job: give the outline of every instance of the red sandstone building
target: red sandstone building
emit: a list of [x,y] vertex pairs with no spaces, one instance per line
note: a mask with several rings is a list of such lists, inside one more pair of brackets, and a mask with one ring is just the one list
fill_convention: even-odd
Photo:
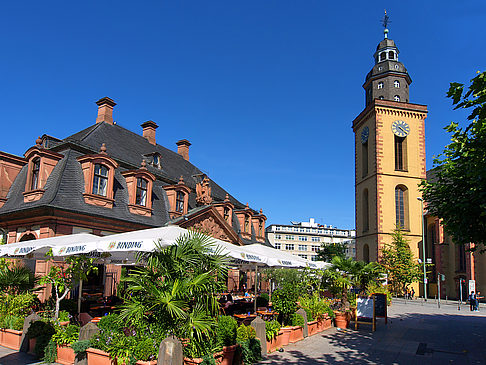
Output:
[[[189,161],[190,142],[184,139],[177,142],[177,153],[156,143],[156,123],[149,121],[142,124],[141,134],[136,134],[113,122],[113,109],[116,103],[106,96],[98,101],[98,113],[95,124],[62,140],[46,135],[38,138],[35,145],[28,149],[22,157],[0,151],[0,227],[4,232],[8,243],[84,232],[102,235],[174,224],[183,227],[200,229],[216,238],[238,245],[254,243],[265,243],[265,215],[238,201]],[[105,295],[113,294],[121,272],[121,266],[107,265],[102,270]],[[46,261],[28,262],[37,275],[44,275],[49,268]],[[229,281],[230,289],[239,284],[238,272],[234,271]]]

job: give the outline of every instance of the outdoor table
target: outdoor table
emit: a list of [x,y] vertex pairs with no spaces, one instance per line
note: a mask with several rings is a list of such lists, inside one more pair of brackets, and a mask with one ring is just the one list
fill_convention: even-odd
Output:
[[272,320],[274,316],[278,316],[279,314],[278,312],[270,311],[257,311],[257,314],[261,316],[264,320]]
[[258,316],[255,314],[249,314],[251,315],[243,314],[234,314],[236,315],[232,315],[237,319],[238,323],[239,324],[244,323],[242,324],[248,325],[250,324],[252,320],[256,318]]
[[94,323],[98,323],[101,319],[101,317],[94,317],[90,322]]

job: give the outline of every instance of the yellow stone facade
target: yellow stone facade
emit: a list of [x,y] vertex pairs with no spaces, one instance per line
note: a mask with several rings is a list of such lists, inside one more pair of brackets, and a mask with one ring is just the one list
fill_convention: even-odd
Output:
[[[391,235],[396,226],[395,188],[399,186],[404,189],[405,225],[404,233],[410,244],[411,250],[417,258],[421,257],[420,253],[422,237],[422,216],[421,205],[417,198],[422,196],[417,186],[426,176],[425,153],[425,119],[427,115],[427,107],[422,105],[384,100],[374,99],[353,122],[353,130],[355,134],[355,178],[356,210],[356,255],[358,260],[371,261],[379,260],[381,250],[385,244],[391,243],[392,239]],[[395,136],[392,130],[392,124],[396,121],[405,121],[410,128],[409,134],[405,137],[403,144],[404,168],[400,170],[395,170]],[[366,144],[362,141],[362,132],[368,126],[369,134]]]

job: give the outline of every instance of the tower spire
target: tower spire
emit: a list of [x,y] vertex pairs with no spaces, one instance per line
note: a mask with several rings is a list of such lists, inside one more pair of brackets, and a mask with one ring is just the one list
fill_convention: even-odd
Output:
[[391,22],[389,19],[389,15],[388,17],[387,12],[385,8],[385,12],[384,16],[382,20],[382,24],[384,28],[384,38],[387,39],[388,37],[388,32],[389,32],[388,28],[388,24],[392,23]]

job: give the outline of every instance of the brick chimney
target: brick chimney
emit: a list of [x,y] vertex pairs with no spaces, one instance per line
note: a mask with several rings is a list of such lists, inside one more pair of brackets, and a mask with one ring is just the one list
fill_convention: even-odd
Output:
[[109,124],[113,124],[113,108],[116,104],[113,100],[107,97],[103,97],[95,103],[98,105],[98,115],[96,120],[96,124],[97,123],[105,122]]
[[177,141],[176,144],[178,147],[178,154],[182,156],[186,161],[189,161],[189,147],[191,144],[188,140],[184,139]]
[[156,144],[156,130],[158,126],[155,122],[151,121],[147,121],[140,125],[143,129],[143,137],[145,137],[148,141],[150,143],[154,145]]

